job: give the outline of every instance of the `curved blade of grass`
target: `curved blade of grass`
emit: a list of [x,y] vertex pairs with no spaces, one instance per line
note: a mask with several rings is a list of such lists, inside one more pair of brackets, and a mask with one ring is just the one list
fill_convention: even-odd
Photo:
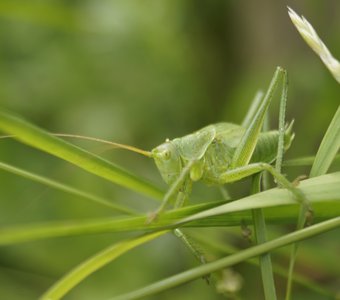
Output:
[[[329,168],[332,162],[340,147],[340,105],[331,122],[321,143],[317,153],[310,173],[310,177],[313,177],[325,174]],[[291,296],[294,267],[298,249],[298,244],[294,244],[292,248],[291,256],[289,265],[287,285],[286,291],[286,295],[285,299],[288,300],[292,297]],[[296,229],[300,229],[306,221],[307,207],[301,206],[298,220],[298,224],[302,224]]]
[[0,111],[0,130],[1,130],[8,134],[14,135],[17,140],[53,155],[69,162],[87,171],[121,186],[153,198],[156,199],[162,199],[163,193],[153,185],[132,174],[120,167],[106,160],[59,138],[39,128],[8,112]]
[[[171,224],[185,216],[201,211],[208,208],[214,207],[221,204],[221,202],[211,202],[206,204],[201,204],[172,211],[166,212],[159,217],[156,222],[148,223],[148,216],[144,215],[140,216],[125,218],[106,218],[77,221],[55,221],[43,223],[19,225],[8,228],[0,228],[0,245],[6,245],[48,238],[79,235],[86,235],[100,233],[125,232],[132,231],[147,231],[164,229],[166,226],[171,227]],[[229,221],[234,222],[235,217]]]
[[136,213],[129,209],[125,207],[111,202],[105,199],[87,192],[83,191],[61,183],[45,177],[27,171],[10,165],[2,162],[0,162],[0,169],[4,170],[9,172],[40,183],[45,185],[65,192],[71,194],[90,200],[94,202],[105,206],[117,211],[122,212],[126,214],[135,215]]
[[[285,205],[296,203],[296,201],[288,190],[275,188],[275,189],[268,190],[257,194],[251,195],[242,199],[213,208],[183,219],[181,222],[186,223],[195,220],[203,219],[212,216],[251,209]],[[338,186],[340,177],[340,172],[336,172],[334,173],[328,174],[305,180],[300,183],[299,187],[306,197],[311,203],[321,201],[340,201],[340,186]]]
[[327,130],[321,143],[317,153],[310,173],[310,177],[313,177],[325,174],[330,166],[340,148],[340,106],[339,106]]
[[[109,218],[93,220],[52,222],[33,224],[28,224],[7,228],[0,229],[0,245],[6,245],[48,238],[57,237],[79,235],[84,235],[109,232],[120,232],[144,230],[158,230],[166,228],[176,228],[180,223],[187,227],[205,227],[228,226],[235,226],[240,225],[242,221],[247,224],[252,224],[252,218],[250,210],[257,208],[264,208],[264,212],[268,223],[281,223],[290,224],[295,223],[298,212],[299,206],[288,191],[276,188],[240,199],[230,203],[224,204],[226,202],[211,202],[203,204],[191,206],[166,212],[160,215],[156,222],[147,225],[148,216],[143,216],[124,218]],[[340,172],[329,174],[306,180],[301,182],[301,189],[308,198],[313,206],[315,214],[315,221],[322,220],[340,215]]]
[[112,300],[130,300],[153,295],[177,286],[202,277],[211,273],[244,261],[253,257],[267,253],[277,248],[318,235],[330,230],[340,227],[340,217],[335,218],[286,235],[259,245],[249,248],[234,254],[210,263],[188,270],[165,279],[138,290],[116,297],[109,299]]
[[[167,228],[174,228],[178,227],[177,223],[184,217],[190,216],[192,207],[185,210],[177,210],[173,212],[166,213],[156,222],[151,224],[147,224],[148,217],[144,216],[120,219],[114,218],[107,218],[76,221],[61,221],[37,223],[13,226],[0,229],[0,246],[2,246],[51,238],[86,235],[121,232],[142,231],[159,230]],[[209,217],[184,224],[183,227],[215,227],[238,226],[242,224],[252,225],[252,216],[250,211],[241,211]],[[294,204],[285,206],[264,208],[264,212],[268,224],[295,224],[298,211],[298,206]],[[315,221],[322,221],[340,215],[340,202],[313,203],[313,208],[315,212]]]
[[63,296],[78,284],[87,277],[96,271],[101,268],[128,251],[136,247],[154,239],[168,232],[166,231],[163,231],[155,233],[149,234],[144,236],[132,239],[115,244],[101,251],[82,263],[72,270],[58,281],[47,291],[41,296],[40,300],[52,300],[59,299]]

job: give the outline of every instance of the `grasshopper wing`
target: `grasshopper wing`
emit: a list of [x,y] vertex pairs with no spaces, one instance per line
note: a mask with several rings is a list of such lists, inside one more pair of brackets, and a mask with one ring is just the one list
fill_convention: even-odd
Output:
[[198,160],[202,158],[207,150],[207,149],[214,139],[216,135],[216,131],[214,126],[207,126],[200,130],[193,133],[177,139],[176,140],[180,154],[182,158],[189,161]]

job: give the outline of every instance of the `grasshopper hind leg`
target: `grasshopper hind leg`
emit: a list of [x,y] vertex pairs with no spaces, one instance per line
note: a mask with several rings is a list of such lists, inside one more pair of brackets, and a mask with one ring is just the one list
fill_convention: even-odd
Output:
[[[222,182],[226,183],[236,181],[263,171],[268,171],[274,178],[277,183],[290,191],[298,202],[302,204],[303,210],[306,212],[304,217],[299,217],[298,228],[301,228],[301,224],[305,222],[312,210],[304,194],[290,182],[281,174],[281,167],[284,148],[285,120],[285,110],[287,97],[288,85],[287,72],[280,67],[277,67],[268,89],[262,100],[256,100],[254,105],[256,112],[250,112],[249,114],[252,119],[251,121],[245,121],[244,124],[247,125],[245,132],[241,139],[241,140],[234,153],[231,165],[231,169],[220,175]],[[279,82],[282,82],[282,89],[280,103],[279,128],[279,132],[278,149],[276,157],[276,164],[275,168],[267,163],[261,162],[249,163],[256,147],[262,127],[264,123],[265,116],[267,112],[272,99]]]
[[[312,214],[312,210],[308,201],[303,192],[299,189],[272,166],[266,163],[253,163],[246,166],[239,167],[228,171],[221,175],[221,180],[225,182],[225,183],[229,183],[237,181],[263,171],[269,172],[279,184],[281,186],[289,190],[293,195],[296,201],[301,204],[306,212],[306,219]],[[305,224],[298,224],[298,226],[302,226]]]

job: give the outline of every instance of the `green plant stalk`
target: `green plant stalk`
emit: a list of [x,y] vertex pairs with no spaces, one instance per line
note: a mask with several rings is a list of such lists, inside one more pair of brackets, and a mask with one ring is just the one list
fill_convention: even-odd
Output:
[[[270,253],[259,256],[259,263],[260,267],[265,299],[277,299]],[[287,89],[283,89],[283,93],[282,95],[283,99],[280,103],[279,128],[280,132],[281,132],[278,143],[278,152],[275,167],[277,171],[281,173],[282,158],[284,149],[283,146],[283,141],[285,121],[285,112],[287,97]],[[267,241],[267,233],[265,217],[262,208],[252,210],[254,229],[256,240],[256,244],[260,244]],[[268,172],[261,172],[263,173],[254,175],[253,178],[251,194],[256,194],[261,192],[261,182],[264,190],[269,189],[269,176]],[[263,131],[270,131],[270,124],[269,115],[267,112],[263,126]],[[285,76],[283,87],[286,83],[287,77]]]
[[63,140],[19,118],[8,112],[0,111],[0,130],[1,130],[8,134],[14,135],[14,138],[24,143],[46,152],[69,162],[89,172],[106,179],[114,183],[147,196],[157,199],[161,199],[163,195],[163,192],[150,183],[149,183],[118,166],[106,160]]
[[340,146],[340,106],[339,106],[327,130],[321,143],[317,153],[310,173],[310,177],[314,177],[319,176],[325,174],[328,170],[336,155],[339,150]]
[[[227,255],[234,254],[242,250],[233,246],[224,244],[219,241],[213,240],[207,235],[195,234],[193,237],[191,232],[191,235],[199,244],[204,245],[213,251]],[[295,274],[293,277],[293,281],[304,287],[321,295],[331,298],[333,294],[325,288],[301,274]],[[273,263],[273,269],[275,274],[283,278],[287,279],[287,271],[286,267],[284,267],[278,264]],[[255,257],[244,262],[254,266],[259,267],[259,262]]]
[[[285,119],[287,102],[288,92],[288,76],[286,72],[285,76],[283,76],[281,100],[280,102],[279,117],[278,129],[279,133],[278,145],[277,154],[275,161],[275,168],[278,173],[281,173],[282,163],[285,150],[284,147],[285,124]],[[265,125],[269,127],[269,123]],[[263,128],[268,130],[270,128]]]
[[83,191],[61,183],[45,177],[27,171],[7,164],[0,161],[0,169],[4,170],[9,172],[40,183],[45,185],[62,191],[67,193],[87,199],[99,204],[103,205],[117,211],[127,214],[132,215],[136,215],[136,212],[134,212],[128,208],[111,202],[105,199],[87,192]]
[[[339,106],[324,136],[317,153],[310,173],[311,178],[325,174],[328,170],[340,147],[340,106]],[[292,290],[292,281],[295,263],[297,255],[298,248],[298,244],[294,244],[292,247],[290,263],[289,262],[288,278],[287,282],[286,295],[285,299],[288,300],[290,299]],[[308,212],[306,207],[302,205],[300,209],[298,220],[297,230],[303,227],[306,221],[306,215]]]
[[109,299],[112,300],[130,300],[153,295],[196,279],[221,269],[226,268],[251,258],[271,251],[277,248],[303,240],[330,230],[340,227],[340,217],[338,217],[300,230],[299,230],[281,237],[253,247],[244,250],[237,253],[218,260],[189,270],[157,282],[141,289],[116,297]]
[[154,239],[168,232],[166,231],[158,232],[146,235],[126,241],[115,244],[101,251],[79,265],[64,276],[58,281],[47,291],[41,296],[40,300],[54,300],[59,299],[87,277],[99,269],[112,261],[128,251],[136,247]]
[[[340,148],[340,106],[339,106],[335,115],[322,141],[311,169],[310,177],[321,175],[326,173]],[[336,80],[340,83],[340,62],[334,58],[326,46],[320,38],[310,23],[305,18],[301,18],[291,9],[289,8],[289,15],[293,23],[309,46],[318,54],[323,62],[333,75]],[[297,252],[298,244],[293,245],[289,269],[289,273],[287,285],[286,300],[290,299],[292,287],[292,276]],[[307,209],[302,206],[300,210],[298,224],[302,224],[306,218]]]
[[[272,266],[271,260],[270,253],[266,253],[259,257],[259,261],[261,270],[261,274],[264,291],[265,299],[269,300],[273,300],[277,299]],[[263,209],[260,208],[252,210],[252,214],[254,223],[254,228],[256,239],[257,245],[265,243],[267,241],[266,226],[265,217],[264,219]],[[262,174],[258,174],[253,177],[252,190],[252,194],[260,193],[261,175]]]

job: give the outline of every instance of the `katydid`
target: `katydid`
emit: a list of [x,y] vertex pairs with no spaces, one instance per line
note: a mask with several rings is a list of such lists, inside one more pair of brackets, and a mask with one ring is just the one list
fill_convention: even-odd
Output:
[[192,182],[200,180],[208,184],[219,185],[237,181],[263,171],[268,171],[282,187],[286,188],[292,192],[296,200],[302,203],[308,207],[307,201],[302,193],[280,173],[280,167],[275,168],[270,164],[278,158],[281,162],[282,153],[289,148],[294,137],[292,130],[293,121],[289,126],[284,126],[284,111],[285,105],[280,105],[280,130],[261,132],[265,116],[278,83],[282,80],[282,89],[281,102],[284,103],[287,96],[287,72],[278,66],[266,94],[263,98],[259,97],[249,111],[242,126],[230,123],[218,123],[207,126],[189,135],[171,140],[167,139],[164,143],[152,150],[150,155],[154,160],[164,180],[170,187],[161,205],[151,218],[156,218],[164,209],[173,196],[177,193],[176,207],[180,207],[189,197],[191,190]]
[[[88,139],[106,143],[145,155],[153,158],[165,182],[170,186],[160,207],[150,217],[150,221],[154,220],[165,208],[170,201],[177,195],[175,207],[181,207],[189,197],[193,182],[200,180],[206,183],[219,186],[236,181],[263,171],[267,171],[272,174],[278,184],[287,189],[293,194],[295,199],[305,207],[305,212],[310,213],[309,206],[307,200],[301,191],[281,174],[280,168],[283,152],[289,148],[294,137],[292,130],[292,122],[287,127],[284,120],[284,113],[287,94],[287,72],[278,66],[275,72],[269,87],[264,97],[256,97],[242,124],[238,125],[230,123],[220,123],[209,125],[189,135],[171,140],[167,139],[164,143],[156,147],[151,151],[144,151],[131,146],[108,142],[98,139],[66,134],[57,134],[61,136],[65,136]],[[266,114],[276,89],[281,80],[282,86],[279,129],[274,131],[261,132]],[[184,234],[178,230],[174,232],[191,248],[193,248]],[[203,263],[205,258],[195,249],[194,254]],[[306,215],[299,222],[298,227],[302,228]],[[275,169],[270,163],[277,161]]]
[[[285,126],[285,105],[288,87],[286,71],[280,67],[277,67],[265,96],[258,94],[255,98],[242,124],[238,125],[226,122],[209,125],[191,134],[171,140],[167,139],[164,143],[154,148],[151,152],[142,150],[131,146],[109,142],[103,140],[74,135],[60,134],[58,135],[89,139],[110,144],[116,147],[139,153],[154,159],[156,165],[162,177],[169,187],[161,205],[150,217],[150,221],[154,220],[165,208],[170,201],[177,195],[175,207],[182,207],[190,195],[193,182],[200,180],[209,185],[221,185],[237,181],[263,171],[269,172],[279,185],[291,191],[295,199],[306,207],[306,211],[311,212],[308,202],[302,192],[292,183],[287,180],[280,172],[283,152],[289,148],[294,137],[292,130],[293,122]],[[261,132],[266,114],[276,89],[280,81],[282,82],[279,129],[265,132]],[[270,164],[276,160],[276,168]]]

